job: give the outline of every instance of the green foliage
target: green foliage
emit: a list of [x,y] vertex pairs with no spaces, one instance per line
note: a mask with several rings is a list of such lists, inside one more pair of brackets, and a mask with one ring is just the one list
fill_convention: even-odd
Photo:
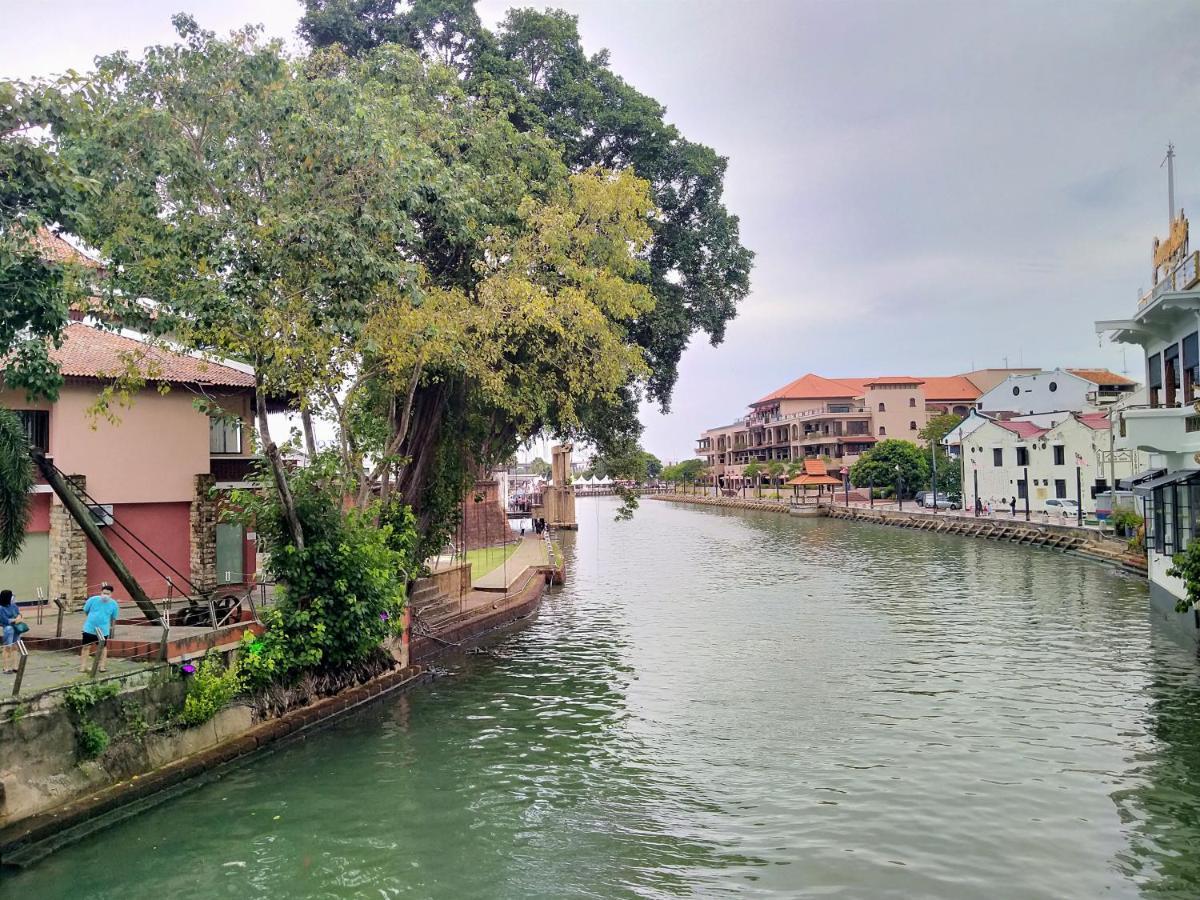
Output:
[[752,253],[741,245],[737,220],[723,206],[723,182],[727,161],[708,147],[691,142],[666,120],[663,106],[635,89],[610,69],[607,52],[588,56],[582,46],[575,17],[556,10],[513,9],[494,32],[483,26],[471,0],[415,0],[407,5],[365,0],[308,0],[299,31],[315,47],[340,44],[357,55],[389,42],[403,43],[429,60],[453,66],[467,94],[505,108],[511,123],[522,132],[542,130],[563,149],[564,162],[577,173],[598,166],[615,170],[630,167],[650,184],[658,215],[654,218],[647,282],[656,302],[635,321],[630,336],[643,348],[650,367],[649,395],[666,406],[676,380],[679,361],[692,333],[706,331],[714,344],[722,341],[725,327],[748,292]]
[[855,486],[866,486],[873,483],[877,487],[886,485],[895,488],[898,483],[898,475],[902,477],[904,495],[908,496],[927,483],[929,476],[929,464],[926,452],[913,443],[899,439],[888,439],[878,443],[851,466],[850,477]]
[[240,659],[240,668],[249,687],[260,687],[276,681],[285,681],[306,670],[339,668],[361,661],[399,628],[405,597],[405,579],[414,576],[421,561],[411,554],[419,545],[411,510],[389,510],[375,519],[375,510],[343,512],[340,486],[319,465],[296,473],[296,507],[307,537],[303,550],[292,542],[277,495],[269,492],[238,492],[233,499],[241,507],[241,516],[256,523],[260,540],[270,549],[269,570],[279,585],[276,605],[263,613],[267,631],[258,639],[248,639]]
[[7,718],[10,723],[15,723],[29,713],[30,709],[28,705],[19,703],[11,707],[7,713]]
[[53,145],[38,132],[54,125],[86,103],[85,98],[58,92],[43,85],[0,80],[0,383],[25,390],[28,396],[54,399],[63,380],[48,354],[67,322],[69,303],[82,295],[82,270],[76,263],[48,257],[38,245],[38,232],[48,226],[71,228],[74,223],[72,214],[79,199],[93,192],[95,182],[82,174],[79,157],[54,152]]
[[551,465],[540,457],[537,457],[529,463],[529,470],[532,474],[545,479],[549,478],[552,470]]
[[1192,540],[1187,545],[1184,550],[1173,557],[1171,566],[1167,571],[1166,575],[1181,579],[1185,586],[1185,598],[1176,601],[1176,611],[1180,613],[1187,613],[1200,599],[1200,540]]
[[762,464],[757,461],[752,461],[743,468],[742,473],[743,477],[751,480],[755,485],[757,495],[761,497],[761,484],[760,479],[766,469]]
[[23,544],[29,509],[29,502],[34,482],[33,468],[29,453],[29,445],[21,423],[13,413],[0,407],[0,562],[11,562],[16,560]]
[[629,441],[622,446],[606,453],[597,454],[590,469],[584,473],[584,477],[595,476],[601,478],[606,477],[640,483],[659,476],[664,471],[660,460],[636,443]]
[[942,413],[929,419],[926,424],[918,433],[919,437],[928,444],[933,443],[939,443],[945,438],[947,434],[955,428],[963,421],[962,417],[949,413]]
[[64,703],[74,714],[81,717],[85,716],[97,703],[115,696],[119,693],[119,685],[114,680],[96,683],[80,683],[69,686],[63,691]]
[[127,700],[121,704],[121,712],[125,727],[123,736],[136,740],[141,740],[149,730],[149,726],[146,720],[142,706],[134,700]]
[[243,684],[241,673],[237,662],[225,667],[217,652],[210,650],[200,662],[195,673],[191,677],[179,720],[185,726],[192,727],[208,721],[222,709],[242,690]]
[[766,465],[765,470],[773,485],[777,485],[787,471],[787,467],[783,461],[779,460],[771,460]]
[[1131,506],[1117,505],[1112,511],[1109,517],[1109,522],[1114,529],[1123,533],[1130,531],[1135,531],[1144,524],[1144,518]]
[[81,757],[88,760],[97,758],[103,754],[110,744],[110,736],[102,726],[90,720],[85,720],[79,724],[76,735],[78,750]]

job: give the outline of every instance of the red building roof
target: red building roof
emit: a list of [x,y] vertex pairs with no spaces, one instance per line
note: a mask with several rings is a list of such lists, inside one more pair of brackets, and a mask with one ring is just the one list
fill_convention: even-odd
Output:
[[1129,386],[1138,383],[1133,380],[1105,369],[1087,369],[1067,368],[1067,372],[1099,385],[1110,385]]
[[1008,420],[1010,421],[995,421],[996,425],[1018,434],[1021,438],[1026,439],[1039,436],[1047,432],[1049,429],[1041,427],[1032,422]]
[[1107,413],[1082,413],[1075,416],[1081,423],[1093,430],[1107,430],[1111,428],[1111,422]]
[[97,329],[81,323],[70,323],[64,331],[63,344],[49,353],[64,376],[103,379],[116,377],[127,370],[130,360],[146,381],[237,388],[252,388],[255,384],[253,375],[233,367],[152,346],[137,340]]
[[63,238],[45,228],[39,228],[32,241],[42,258],[56,262],[65,263],[75,263],[91,269],[98,269],[102,268],[99,263],[82,253]]
[[923,379],[907,376],[883,376],[870,379],[864,382],[864,386],[881,385],[919,385],[925,383]]
[[957,375],[942,377],[932,377],[924,379],[924,393],[927,401],[975,401],[981,394],[980,390],[965,376]]
[[783,399],[849,399],[859,395],[862,388],[809,373],[753,403],[750,405],[757,406]]

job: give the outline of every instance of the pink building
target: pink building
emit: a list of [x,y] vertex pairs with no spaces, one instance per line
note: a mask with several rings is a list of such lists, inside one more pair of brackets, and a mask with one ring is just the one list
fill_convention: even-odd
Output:
[[[137,340],[74,322],[66,328],[63,345],[52,354],[66,379],[56,403],[28,402],[22,392],[0,389],[0,406],[17,411],[31,440],[68,476],[79,476],[110,542],[150,597],[164,597],[172,592],[195,594],[190,584],[206,589],[222,584],[241,584],[254,578],[255,542],[239,525],[217,522],[222,490],[245,483],[255,460],[249,441],[254,377],[240,368],[148,346]],[[117,580],[47,485],[37,485],[25,548],[18,562],[0,565],[0,586],[13,589],[21,600],[63,596],[76,605],[102,582]],[[134,359],[147,384],[127,406],[113,403],[114,422],[91,412],[101,390]],[[202,397],[227,415],[213,418],[195,407]],[[130,532],[146,544],[150,552],[129,537]]]

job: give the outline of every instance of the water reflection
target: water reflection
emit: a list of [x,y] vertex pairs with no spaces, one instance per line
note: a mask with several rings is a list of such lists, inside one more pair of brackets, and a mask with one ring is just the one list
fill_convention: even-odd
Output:
[[[1173,644],[1148,620],[1144,583],[1074,557],[996,543],[870,526],[646,502],[632,524],[612,523],[613,500],[580,501],[581,532],[565,537],[572,577],[530,628],[503,639],[497,656],[469,656],[450,679],[367,712],[70,850],[10,882],[16,897],[127,897],[133,883],[146,895],[508,898],[717,896],[978,897],[1197,896],[1200,867],[1189,850],[1197,836],[1198,688],[1195,652]],[[78,872],[94,873],[81,895]]]

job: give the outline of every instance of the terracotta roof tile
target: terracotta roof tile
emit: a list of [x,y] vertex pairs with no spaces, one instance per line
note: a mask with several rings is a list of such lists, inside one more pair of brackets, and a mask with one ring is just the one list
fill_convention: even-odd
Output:
[[919,385],[924,383],[923,379],[907,376],[883,376],[870,379],[864,382],[864,386],[879,385],[885,385],[908,384]]
[[961,375],[941,377],[929,377],[924,380],[924,393],[927,401],[947,400],[952,401],[960,400],[971,401],[978,399],[981,393],[977,386],[966,377]]
[[1011,420],[1009,421],[997,421],[994,423],[1000,427],[1018,434],[1021,438],[1026,439],[1039,436],[1047,432],[1049,429],[1040,427],[1033,422],[1023,421]]
[[60,236],[45,228],[39,228],[33,239],[33,243],[43,258],[57,262],[70,263],[76,263],[85,267],[97,270],[103,268],[99,263],[82,253]]
[[861,389],[849,384],[809,373],[760,399],[750,405],[755,406],[782,399],[823,399],[852,398],[857,396]]
[[1137,382],[1124,376],[1112,372],[1106,369],[1087,369],[1069,368],[1064,371],[1099,385],[1136,385]]
[[1093,430],[1107,430],[1111,429],[1111,422],[1107,413],[1082,413],[1075,416],[1081,423]]
[[90,378],[112,378],[126,369],[128,359],[137,360],[137,368],[148,381],[181,384],[191,384],[238,388],[254,387],[254,376],[233,367],[150,346],[140,341],[78,323],[70,323],[64,331],[64,340],[60,347],[51,351],[51,357],[59,366],[63,376]]

